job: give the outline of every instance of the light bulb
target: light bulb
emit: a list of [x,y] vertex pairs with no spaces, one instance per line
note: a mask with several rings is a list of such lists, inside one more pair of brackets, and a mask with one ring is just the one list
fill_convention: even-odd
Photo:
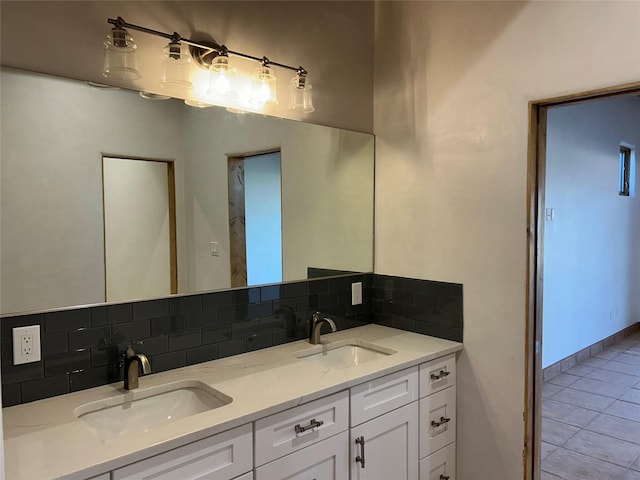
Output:
[[210,76],[209,81],[209,87],[206,94],[213,97],[223,97],[229,99],[237,98],[237,93],[235,90],[235,69],[231,64],[227,55],[221,54],[214,58],[209,69]]
[[262,107],[266,104],[277,104],[276,81],[276,77],[272,72],[271,68],[265,65],[258,68],[254,74],[249,102],[254,105]]

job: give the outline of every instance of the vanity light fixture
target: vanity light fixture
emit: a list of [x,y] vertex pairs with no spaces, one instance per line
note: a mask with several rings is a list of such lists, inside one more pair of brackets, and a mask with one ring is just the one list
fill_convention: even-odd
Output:
[[307,72],[301,66],[297,72],[296,76],[291,81],[289,87],[289,104],[288,109],[294,111],[301,111],[305,113],[312,113],[315,109],[313,105],[311,92],[312,86],[307,77]]
[[259,107],[261,107],[267,104],[277,104],[276,77],[269,65],[268,58],[264,57],[259,68],[255,72],[252,81],[250,103]]
[[213,106],[214,105],[208,103],[202,102],[195,100],[187,99],[183,102],[187,105],[191,107],[200,108],[208,108]]
[[234,99],[238,96],[236,91],[235,78],[235,68],[230,61],[226,47],[222,46],[222,51],[213,59],[209,68],[209,87],[206,94],[211,97],[219,97],[229,99]]
[[179,42],[179,35],[174,33],[174,36],[168,45],[163,50],[160,83],[163,88],[178,90],[189,90],[193,88],[193,83],[189,80],[191,59],[188,53],[186,45]]
[[289,84],[289,110],[309,113],[314,111],[308,73],[302,66],[296,67],[271,61],[266,57],[257,57],[229,49],[214,42],[197,42],[182,37],[176,32],[169,34],[126,22],[122,18],[110,19],[106,21],[113,26],[105,44],[105,58],[103,75],[115,78],[133,80],[140,78],[136,56],[136,45],[126,29],[134,30],[168,39],[170,43],[163,49],[161,83],[165,87],[175,89],[189,89],[194,87],[189,78],[189,71],[191,59],[201,68],[209,71],[209,87],[206,94],[212,98],[234,99],[238,96],[235,81],[236,70],[228,57],[235,56],[259,62],[260,65],[253,75],[249,103],[254,106],[259,107],[277,103],[276,77],[272,67],[277,67],[297,72]]
[[128,32],[124,27],[124,22],[115,22],[104,43],[105,49],[104,63],[102,72],[105,77],[109,77],[121,79],[133,80],[141,78],[138,69],[136,53],[137,46]]

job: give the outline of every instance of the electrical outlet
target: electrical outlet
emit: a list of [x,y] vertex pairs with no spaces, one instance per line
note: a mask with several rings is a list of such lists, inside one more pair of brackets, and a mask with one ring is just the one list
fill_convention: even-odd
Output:
[[36,362],[41,360],[40,337],[40,325],[35,325],[33,326],[19,327],[13,328],[13,351],[14,365]]
[[355,305],[361,305],[363,301],[362,298],[362,282],[355,282],[351,284],[352,290],[352,306]]

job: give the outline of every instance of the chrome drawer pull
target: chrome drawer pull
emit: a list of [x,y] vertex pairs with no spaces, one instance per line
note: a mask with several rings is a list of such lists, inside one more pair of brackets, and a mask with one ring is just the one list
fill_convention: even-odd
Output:
[[449,480],[450,478],[450,476],[442,474],[441,474],[439,478],[439,480]]
[[300,424],[295,425],[295,430],[296,434],[299,434],[304,432],[321,426],[325,422],[321,421],[316,421],[315,419],[311,419],[309,424],[305,426],[301,426]]
[[437,421],[432,420],[431,423],[432,427],[436,428],[451,421],[451,418],[440,417],[440,421],[437,422]]
[[355,443],[360,445],[361,449],[361,455],[357,456],[355,459],[356,463],[361,463],[361,468],[365,469],[365,440],[364,435],[360,437],[356,438]]
[[432,373],[430,376],[431,380],[435,381],[439,380],[448,376],[452,372],[444,371],[446,370],[442,370],[437,374]]

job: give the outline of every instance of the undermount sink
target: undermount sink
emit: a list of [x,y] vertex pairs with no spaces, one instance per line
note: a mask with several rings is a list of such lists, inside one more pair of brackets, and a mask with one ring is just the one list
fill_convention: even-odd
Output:
[[89,425],[99,436],[104,438],[117,437],[129,433],[137,434],[161,427],[181,419],[230,404],[234,399],[198,381],[181,381],[145,389],[137,389],[106,399],[84,404],[74,410],[74,415]]
[[294,354],[296,358],[330,368],[347,368],[357,366],[367,362],[375,360],[397,353],[395,350],[368,342],[360,339],[347,339],[319,345],[298,352]]

